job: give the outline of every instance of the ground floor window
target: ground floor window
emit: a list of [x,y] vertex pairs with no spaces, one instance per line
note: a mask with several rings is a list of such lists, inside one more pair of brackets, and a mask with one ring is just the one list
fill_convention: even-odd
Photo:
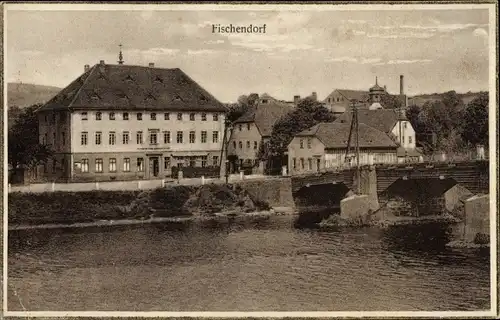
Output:
[[170,157],[165,157],[164,160],[164,169],[166,170],[170,169],[171,165],[171,161]]
[[116,162],[116,158],[110,158],[109,161],[109,171],[112,172],[116,172],[117,170]]
[[213,166],[218,166],[219,162],[219,157],[217,156],[213,156]]
[[202,167],[206,167],[207,165],[207,156],[202,156],[201,159],[201,165]]
[[130,158],[124,158],[123,167],[123,171],[126,172],[130,172]]
[[311,170],[312,170],[312,159],[310,158],[308,158],[308,169]]
[[196,165],[196,158],[194,157],[190,157],[189,162],[189,166],[191,167],[195,167]]
[[98,173],[102,173],[103,171],[103,159],[99,158],[95,160],[95,172]]
[[89,171],[89,160],[87,159],[82,159],[81,162],[81,169],[82,173],[88,173]]
[[142,158],[137,158],[137,171],[142,172],[144,172],[144,159]]

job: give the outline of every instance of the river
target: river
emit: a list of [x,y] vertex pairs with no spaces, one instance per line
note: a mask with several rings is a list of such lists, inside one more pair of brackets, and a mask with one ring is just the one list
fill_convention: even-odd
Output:
[[490,305],[490,275],[488,251],[448,249],[444,245],[449,235],[444,228],[431,226],[383,230],[375,228],[328,231],[294,227],[292,216],[276,216],[267,220],[232,223],[207,222],[203,224],[180,225],[168,224],[62,230],[10,232],[8,275],[8,310],[13,311],[110,311],[397,311],[439,311],[488,310]]

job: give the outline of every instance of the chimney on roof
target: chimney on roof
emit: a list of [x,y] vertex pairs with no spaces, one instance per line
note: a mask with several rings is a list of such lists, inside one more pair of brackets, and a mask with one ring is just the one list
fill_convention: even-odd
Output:
[[90,70],[90,66],[87,64],[85,65],[84,66],[84,72],[88,72]]
[[105,65],[105,61],[104,60],[100,60],[100,65]]
[[150,62],[149,65],[150,68],[154,68],[155,64],[154,66],[154,63]]
[[404,95],[404,76],[402,75],[400,75],[400,95]]
[[298,103],[300,99],[300,95],[295,95],[294,98],[294,104],[298,104]]
[[312,95],[311,96],[314,101],[317,101],[317,93],[316,92],[312,92]]

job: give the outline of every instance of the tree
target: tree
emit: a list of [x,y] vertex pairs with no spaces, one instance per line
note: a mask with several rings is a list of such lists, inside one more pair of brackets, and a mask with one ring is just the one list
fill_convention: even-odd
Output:
[[234,122],[236,120],[248,111],[252,107],[256,106],[258,102],[259,96],[257,93],[252,93],[248,96],[242,94],[238,99],[237,104],[233,104],[229,106],[227,114],[227,118],[230,122]]
[[381,104],[384,108],[389,109],[398,109],[402,107],[402,104],[400,98],[397,96],[389,94],[384,94],[382,95],[381,96]]
[[14,169],[23,168],[31,168],[47,160],[52,155],[52,151],[45,145],[39,144],[38,121],[35,111],[42,105],[36,104],[24,109],[18,116],[8,133],[8,162]]
[[271,156],[282,157],[287,148],[288,145],[296,134],[321,122],[333,122],[335,118],[334,114],[323,106],[322,104],[309,97],[300,101],[296,109],[292,112],[284,116],[274,124],[270,140],[267,146],[263,146],[263,151],[258,153],[263,157],[261,160],[267,159]]
[[470,102],[467,106],[463,114],[462,120],[461,137],[467,143],[471,145],[482,144],[486,146],[488,145],[488,114],[489,98],[487,93],[480,93],[480,95]]

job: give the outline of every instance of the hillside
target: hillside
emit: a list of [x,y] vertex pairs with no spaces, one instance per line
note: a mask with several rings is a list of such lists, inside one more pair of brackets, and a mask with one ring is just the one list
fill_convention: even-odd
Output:
[[[424,105],[427,101],[432,101],[441,100],[444,94],[445,93],[436,93],[432,94],[428,94],[418,95],[412,97],[408,97],[408,105],[416,105],[420,107]],[[467,104],[470,102],[479,95],[480,92],[469,92],[467,93],[458,93],[458,94],[462,99],[465,104]]]
[[39,85],[32,84],[16,83],[7,83],[7,93],[8,105],[9,107],[16,106],[23,108],[27,107],[36,103],[42,103],[47,101],[57,94],[61,89],[56,87]]

